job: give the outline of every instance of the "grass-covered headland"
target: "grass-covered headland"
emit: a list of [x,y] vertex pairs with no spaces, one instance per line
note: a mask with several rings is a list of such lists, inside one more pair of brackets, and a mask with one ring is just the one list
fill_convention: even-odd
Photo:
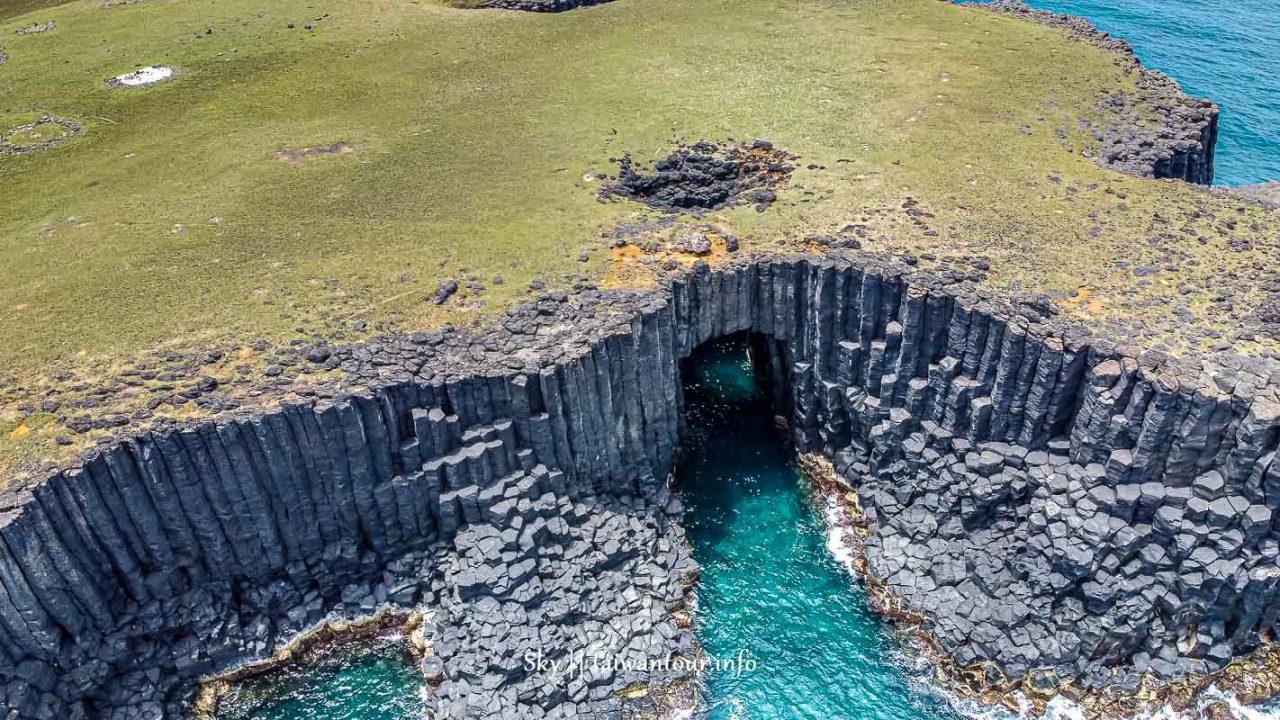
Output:
[[[638,202],[599,199],[601,183],[626,152],[639,164],[663,158],[681,143],[767,140],[800,159],[766,212],[744,202],[691,220],[739,239],[744,250],[812,247],[814,236],[836,236],[869,252],[905,254],[921,267],[962,266],[1013,292],[1043,292],[1062,312],[1127,333],[1146,344],[1270,354],[1275,343],[1264,330],[1280,318],[1266,282],[1275,261],[1276,216],[1258,206],[1186,186],[1119,175],[1096,164],[1100,102],[1135,88],[1114,55],[1053,28],[931,0],[628,0],[555,15],[466,9],[411,1],[82,0],[58,5],[0,3],[0,136],[11,143],[51,142],[37,152],[0,152],[0,463],[82,446],[108,425],[145,424],[151,416],[194,414],[198,398],[313,369],[292,350],[394,330],[484,322],[533,292],[595,282],[644,282],[644,273],[618,270],[679,232]],[[107,80],[149,66],[174,67],[173,76],[149,87],[121,87]],[[633,253],[610,249],[621,223],[629,228]]]

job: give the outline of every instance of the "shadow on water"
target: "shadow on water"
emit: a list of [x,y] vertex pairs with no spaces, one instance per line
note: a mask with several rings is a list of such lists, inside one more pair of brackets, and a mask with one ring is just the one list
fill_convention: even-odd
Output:
[[698,636],[711,658],[728,659],[744,652],[756,661],[756,669],[741,673],[712,671],[708,680],[710,716],[714,720],[792,718],[867,720],[940,720],[960,717],[926,680],[919,659],[909,645],[869,611],[862,591],[827,550],[827,530],[820,498],[798,470],[783,435],[775,425],[769,399],[752,368],[744,340],[735,338],[711,344],[700,350],[685,368],[686,452],[677,473],[686,500],[686,524],[696,559],[704,566],[698,591]]

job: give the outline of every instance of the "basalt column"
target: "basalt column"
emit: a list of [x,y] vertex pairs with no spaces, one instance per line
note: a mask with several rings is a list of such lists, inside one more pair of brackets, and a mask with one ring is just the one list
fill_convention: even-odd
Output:
[[[506,515],[489,511],[521,485],[573,499],[645,495],[666,478],[680,442],[679,362],[708,339],[749,331],[780,393],[797,448],[829,455],[858,493],[874,531],[867,544],[870,573],[910,609],[929,616],[938,639],[961,662],[989,661],[1014,676],[1043,669],[1090,682],[1127,682],[1146,669],[1164,678],[1212,668],[1255,646],[1280,615],[1274,511],[1280,503],[1280,465],[1275,464],[1280,408],[1268,369],[1249,366],[1178,366],[1123,354],[993,297],[882,268],[805,257],[712,270],[703,265],[627,309],[629,322],[573,325],[548,342],[559,359],[427,381],[396,382],[344,399],[290,404],[272,412],[129,438],[33,486],[5,492],[0,525],[0,700],[24,717],[85,717],[146,692],[145,670],[181,683],[270,652],[269,642],[313,621],[322,599],[355,578],[384,573],[405,553],[452,542],[465,527]],[[261,633],[228,620],[250,604],[271,618]]]

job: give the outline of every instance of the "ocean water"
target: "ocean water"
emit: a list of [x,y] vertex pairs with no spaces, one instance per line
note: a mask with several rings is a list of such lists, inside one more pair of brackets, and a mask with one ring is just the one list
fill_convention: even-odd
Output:
[[[861,590],[829,550],[824,508],[798,470],[751,370],[743,345],[726,342],[701,355],[686,387],[689,436],[678,474],[686,499],[686,521],[695,556],[704,567],[698,592],[698,636],[710,656],[754,661],[754,671],[710,673],[707,690],[710,720],[959,720],[964,716],[927,679],[927,668],[908,642],[870,613]],[[424,717],[421,681],[399,642],[383,640],[338,648],[314,664],[289,666],[247,682],[219,708],[218,720],[415,720]]]
[[[706,705],[696,717],[712,720],[1027,720],[1036,716],[1027,709],[1017,714],[959,699],[932,682],[929,665],[909,639],[871,613],[864,591],[845,566],[839,528],[830,524],[831,508],[797,467],[741,344],[722,342],[699,353],[685,379],[687,434],[677,476],[686,504],[685,522],[694,555],[703,568],[697,588],[696,632],[708,656],[723,663],[708,666],[704,691]],[[333,648],[316,662],[286,667],[244,683],[221,706],[216,720],[423,720],[427,709],[423,684],[400,639],[376,639]],[[1278,708],[1244,708],[1213,691],[1207,698],[1227,701],[1241,720],[1280,720]],[[1051,704],[1044,720],[1085,720],[1079,708],[1062,699]],[[1142,720],[1187,720],[1202,716],[1195,710],[1180,715],[1164,709]]]
[[1215,159],[1215,185],[1253,184],[1280,178],[1280,0],[1026,0],[1032,7],[1086,17],[1101,29],[1128,40],[1145,65],[1171,75],[1190,95],[1211,99],[1221,107],[1220,132]]
[[[696,618],[698,637],[709,656],[723,662],[718,671],[713,663],[706,679],[707,719],[720,720],[1086,720],[1082,708],[1062,698],[1054,699],[1043,714],[1036,714],[1025,701],[1018,713],[959,698],[933,682],[929,666],[908,638],[870,612],[865,593],[849,572],[840,527],[831,524],[832,508],[794,464],[793,454],[772,420],[773,413],[742,345],[722,341],[699,353],[686,378],[686,452],[676,473],[686,502],[685,523],[696,559],[702,564]],[[1211,702],[1225,703],[1239,720],[1280,720],[1280,700],[1260,707],[1245,707],[1211,687],[1193,708],[1179,713],[1165,707],[1137,720],[1189,720],[1202,717]]]
[[936,689],[928,685],[926,671],[910,643],[870,613],[864,593],[828,549],[828,531],[822,503],[796,467],[741,345],[719,344],[699,356],[686,385],[688,433],[685,454],[676,475],[686,500],[685,522],[696,558],[702,565],[696,619],[699,638],[711,658],[751,660],[710,672],[707,690],[711,720],[768,720],[779,718],[838,720],[950,720],[964,716]]
[[423,682],[408,653],[403,639],[384,638],[356,642],[334,648],[312,663],[287,666],[243,683],[219,705],[217,720],[421,720],[426,717]]

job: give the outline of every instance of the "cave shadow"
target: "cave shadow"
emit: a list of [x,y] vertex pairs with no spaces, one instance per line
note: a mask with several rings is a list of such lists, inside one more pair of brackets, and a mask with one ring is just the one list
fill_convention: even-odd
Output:
[[795,452],[786,425],[786,382],[781,375],[783,346],[764,334],[741,332],[715,338],[700,345],[681,362],[681,445],[674,471],[674,488],[680,491],[685,505],[684,526],[697,537],[698,544],[713,547],[733,533],[731,518],[738,510],[744,494],[779,493],[786,491],[754,482],[759,469],[792,466]]

